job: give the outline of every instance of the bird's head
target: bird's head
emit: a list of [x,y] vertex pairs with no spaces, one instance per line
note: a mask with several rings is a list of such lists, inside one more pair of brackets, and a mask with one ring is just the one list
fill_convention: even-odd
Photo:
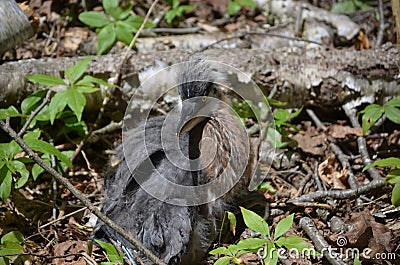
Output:
[[212,61],[208,61],[203,59],[194,59],[194,60],[186,62],[182,64],[181,71],[178,76],[178,91],[182,101],[182,106],[181,117],[178,125],[177,136],[192,129],[207,118],[212,117],[213,112],[215,112],[218,106],[218,102],[221,98],[223,86],[226,86],[226,80],[225,76],[212,66]]

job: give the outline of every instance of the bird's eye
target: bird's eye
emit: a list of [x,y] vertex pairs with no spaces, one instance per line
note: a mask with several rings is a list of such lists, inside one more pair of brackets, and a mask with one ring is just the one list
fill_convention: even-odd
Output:
[[207,96],[202,96],[202,101],[204,104],[207,100]]

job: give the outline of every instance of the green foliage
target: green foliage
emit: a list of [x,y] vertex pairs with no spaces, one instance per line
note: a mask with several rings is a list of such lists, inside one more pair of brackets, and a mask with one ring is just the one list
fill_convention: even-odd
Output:
[[228,14],[231,16],[237,13],[241,10],[242,7],[246,7],[255,8],[258,6],[251,0],[232,0],[228,3],[227,10]]
[[388,119],[397,124],[400,124],[400,97],[395,97],[386,103],[382,106],[376,104],[372,104],[368,105],[365,109],[359,112],[359,114],[363,114],[362,117],[362,127],[364,135],[382,116],[384,113]]
[[182,16],[183,12],[190,11],[194,10],[194,6],[188,5],[180,5],[180,1],[178,0],[166,0],[166,3],[172,8],[165,13],[165,19],[168,24],[171,24],[173,20],[177,17],[178,17]]
[[271,237],[270,229],[268,223],[261,217],[255,213],[242,207],[241,210],[244,221],[247,227],[261,234],[264,238],[250,238],[239,241],[236,245],[230,245],[227,247],[220,247],[210,251],[210,254],[215,255],[223,255],[216,262],[215,264],[228,264],[232,262],[236,264],[242,264],[242,261],[239,257],[244,254],[251,252],[256,253],[262,248],[270,254],[265,256],[264,263],[267,264],[277,264],[278,258],[278,251],[276,246],[288,249],[297,249],[301,254],[301,251],[308,247],[305,239],[295,236],[284,237],[283,235],[292,227],[294,215],[293,213],[280,221],[276,226],[273,237]]
[[[49,104],[46,104],[36,115],[32,117],[30,125],[22,136],[25,143],[33,150],[40,153],[43,160],[49,165],[51,165],[51,156],[54,155],[59,161],[57,165],[57,171],[62,172],[65,167],[73,167],[70,158],[74,151],[63,151],[61,152],[43,138],[49,137],[50,131],[45,129],[47,124],[54,125],[56,119],[62,120],[65,126],[58,132],[66,134],[70,132],[77,132],[80,137],[84,137],[87,132],[85,123],[81,121],[82,115],[86,102],[85,93],[90,93],[100,90],[94,84],[99,84],[107,86],[112,86],[100,79],[84,74],[88,67],[91,57],[87,57],[68,68],[65,72],[65,80],[57,77],[39,74],[26,77],[30,82],[36,82],[46,87],[59,86],[66,88],[54,94]],[[0,198],[4,201],[9,197],[13,188],[18,189],[23,187],[28,181],[31,174],[34,181],[45,171],[37,164],[27,168],[27,164],[34,162],[27,157],[21,157],[22,149],[14,140],[8,143],[0,143]],[[48,90],[40,90],[25,98],[21,103],[21,112],[12,105],[6,109],[0,109],[0,119],[19,117],[22,123],[26,123],[34,112],[42,102],[44,97],[48,94]]]
[[13,256],[1,257],[3,255],[9,255],[13,254],[17,255],[21,253],[23,253],[23,246],[20,244],[25,242],[24,236],[18,231],[11,231],[3,236],[1,239],[0,250],[0,265],[6,265],[10,264],[10,259],[14,257]]
[[359,260],[359,256],[357,255],[355,255],[353,263],[353,265],[362,265],[361,261]]
[[[269,104],[278,107],[274,114],[274,123],[270,123],[268,128],[266,137],[270,142],[275,143],[276,148],[281,148],[285,147],[293,141],[288,138],[288,134],[298,131],[296,127],[288,122],[297,116],[302,112],[302,108],[299,109],[293,113],[292,113],[285,109],[281,109],[287,104],[273,99],[269,99],[265,98]],[[265,103],[260,107],[254,105],[252,101],[248,100],[244,100],[242,101],[234,101],[232,106],[233,108],[242,120],[243,124],[246,118],[250,118],[260,120],[265,120],[270,109]]]
[[[135,15],[136,16],[129,15],[132,11],[132,5],[129,1],[125,6],[119,6],[119,0],[104,0],[102,1],[105,12],[90,11],[81,13],[78,17],[86,25],[96,28],[96,32],[98,33],[98,49],[97,54],[99,55],[103,53],[108,49],[113,46],[116,41],[121,41],[128,45],[129,45],[133,38],[133,33],[137,32],[144,20],[142,17]],[[154,27],[153,23],[146,23],[145,28]]]
[[345,0],[347,1],[338,2],[333,5],[331,9],[332,12],[339,13],[353,13],[358,10],[364,10],[362,11],[370,10],[373,8],[372,7],[364,3],[362,3],[366,1],[354,0]]
[[110,261],[111,262],[102,262],[101,265],[107,265],[120,264],[124,264],[124,260],[123,259],[124,255],[118,253],[118,252],[114,246],[113,244],[105,242],[99,240],[95,240],[96,243],[102,248],[106,251],[107,256]]
[[378,166],[381,167],[391,166],[395,168],[396,169],[391,170],[386,177],[387,182],[394,185],[394,187],[392,191],[392,194],[391,201],[394,206],[400,206],[400,158],[389,157],[389,158],[384,159],[375,161],[375,162],[365,167],[363,170],[364,171],[372,167]]

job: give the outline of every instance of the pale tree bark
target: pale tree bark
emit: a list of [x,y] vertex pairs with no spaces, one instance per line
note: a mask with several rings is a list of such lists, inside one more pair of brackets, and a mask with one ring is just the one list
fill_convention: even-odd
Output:
[[[363,97],[373,100],[377,97],[381,99],[387,96],[400,95],[400,81],[398,77],[400,73],[400,59],[398,46],[387,46],[377,49],[357,51],[351,50],[311,50],[287,48],[271,51],[256,49],[212,49],[204,51],[201,56],[223,62],[237,68],[252,77],[267,95],[274,89],[274,98],[287,102],[290,106],[311,105],[322,106],[328,108],[341,105],[348,101]],[[62,76],[66,68],[77,62],[80,58],[48,58],[23,60],[0,65],[0,98],[3,106],[14,104],[22,99],[27,94],[38,88],[28,84],[24,76],[40,73],[58,76]],[[144,71],[181,62],[192,56],[186,51],[175,50],[142,54],[131,54],[127,63],[123,68],[123,81],[137,80]],[[88,70],[93,75],[104,78],[112,77],[120,67],[121,55],[106,55],[104,56],[94,56]],[[139,84],[132,84],[133,88]]]

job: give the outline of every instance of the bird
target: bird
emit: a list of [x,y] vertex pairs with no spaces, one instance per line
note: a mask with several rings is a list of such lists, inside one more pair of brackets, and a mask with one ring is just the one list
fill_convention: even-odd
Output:
[[[200,57],[191,59],[180,65],[177,77],[178,92],[182,102],[180,113],[168,139],[178,141],[182,156],[190,159],[190,168],[181,167],[168,158],[168,145],[163,144],[162,131],[168,117],[164,115],[149,118],[139,126],[130,129],[123,134],[125,146],[121,145],[116,148],[114,157],[105,178],[105,196],[101,211],[126,230],[130,232],[152,252],[168,265],[181,264],[200,264],[218,237],[225,212],[234,210],[253,198],[262,204],[266,203],[263,195],[256,191],[249,191],[248,186],[257,159],[247,137],[244,125],[233,111],[225,94],[229,86],[227,78],[218,67],[209,60]],[[185,187],[195,187],[193,197],[203,201],[194,203],[171,203],[167,200],[154,197],[138,180],[138,175],[147,185],[166,197],[175,195],[159,183],[160,173],[167,180]],[[120,242],[126,248],[134,250],[134,247],[111,228],[99,220],[94,228],[94,238],[105,240],[111,239]],[[152,264],[145,256],[138,252],[136,254],[144,264]],[[202,189],[212,182],[211,188]],[[143,134],[147,138],[143,146]]]

